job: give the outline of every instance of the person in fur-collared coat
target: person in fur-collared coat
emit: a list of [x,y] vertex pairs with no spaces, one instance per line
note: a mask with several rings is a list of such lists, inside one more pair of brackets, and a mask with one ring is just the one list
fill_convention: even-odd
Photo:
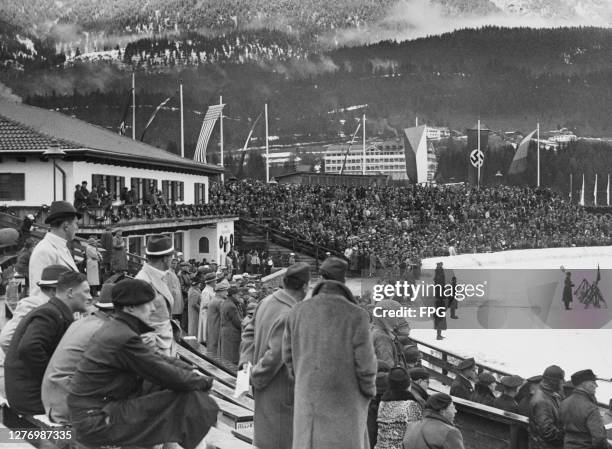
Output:
[[366,424],[369,400],[377,395],[375,382],[377,366],[367,312],[359,307],[350,291],[341,281],[324,280],[313,289],[313,297],[296,305],[289,314],[283,338],[283,359],[288,369],[289,375],[295,378],[293,433],[293,449],[316,449],[320,448],[357,449],[369,447]]

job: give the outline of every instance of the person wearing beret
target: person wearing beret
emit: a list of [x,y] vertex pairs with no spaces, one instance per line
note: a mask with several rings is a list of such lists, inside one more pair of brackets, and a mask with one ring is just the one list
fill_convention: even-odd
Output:
[[474,391],[471,396],[470,401],[477,402],[486,405],[491,406],[495,400],[495,396],[492,390],[492,385],[496,382],[495,378],[492,374],[485,372],[481,372],[477,377],[477,381],[474,388]]
[[376,396],[376,380],[377,364],[370,328],[368,312],[359,306],[350,290],[341,280],[345,279],[347,262],[329,256],[321,266],[322,281],[314,287],[311,298],[294,306],[289,313],[282,344],[283,358],[289,373],[295,380],[293,430],[293,449],[308,449],[330,447],[337,449],[350,449],[368,447],[366,426],[369,401]]
[[78,271],[75,261],[68,247],[68,243],[74,239],[78,230],[78,220],[82,217],[71,204],[65,201],[54,201],[51,205],[45,223],[51,227],[43,239],[38,242],[31,254],[29,264],[29,268],[30,296],[37,296],[41,288],[38,285],[44,268],[53,265],[63,265],[74,271]]
[[437,393],[430,396],[426,402],[422,421],[409,424],[406,431],[403,441],[403,449],[464,449],[463,439],[460,430],[453,423],[456,414],[456,410],[452,401],[452,397],[444,393]]
[[[116,283],[111,289],[111,296],[115,309],[115,317],[102,325],[91,339],[77,366],[70,385],[67,403],[76,440],[83,444],[95,447],[106,446],[151,446],[168,442],[178,443],[185,449],[193,449],[199,445],[217,418],[218,407],[208,394],[213,382],[190,365],[177,359],[162,354],[143,342],[141,335],[154,330],[148,325],[155,310],[156,290],[144,280],[126,279]],[[142,394],[144,380],[157,387],[153,393]]]
[[501,395],[494,400],[493,406],[500,409],[514,413],[518,413],[518,404],[515,399],[519,388],[523,383],[523,379],[519,376],[512,375],[510,376],[503,376],[499,382],[501,390]]
[[559,411],[562,397],[560,393],[565,375],[564,371],[555,364],[546,368],[542,376],[542,379],[530,402],[529,415],[529,445],[530,449],[562,449],[564,433]]
[[234,364],[238,364],[239,360],[240,350],[242,322],[243,317],[238,297],[238,288],[231,285],[227,291],[227,295],[220,306],[220,327],[219,352],[222,359],[229,361]]
[[102,286],[98,300],[95,304],[96,310],[91,314],[72,323],[60,341],[50,360],[44,375],[41,390],[41,397],[45,410],[46,415],[50,417],[51,421],[58,423],[69,423],[70,418],[67,403],[70,381],[83,354],[93,336],[111,316],[114,308],[111,296],[113,284],[107,283]]
[[174,305],[174,298],[166,281],[166,273],[169,268],[174,250],[171,238],[164,235],[153,235],[148,238],[146,249],[146,261],[134,279],[143,280],[151,285],[156,293],[154,301],[156,310],[151,313],[149,325],[153,328],[153,331],[147,332],[142,335],[143,341],[164,354],[170,355],[175,352],[173,332],[171,321],[171,316]]
[[423,411],[426,402],[429,397],[427,390],[429,386],[430,375],[426,368],[420,367],[416,367],[409,370],[411,381],[410,390],[413,396]]
[[243,330],[240,359],[240,365],[250,362],[253,366],[251,374],[255,403],[254,420],[254,446],[262,448],[290,449],[292,445],[293,427],[293,408],[294,384],[282,359],[282,342],[285,326],[289,312],[306,297],[310,276],[310,266],[302,261],[288,267],[283,278],[283,287],[265,298],[256,306],[252,318]]
[[597,378],[591,369],[575,372],[571,377],[571,381],[574,387],[573,393],[561,403],[560,412],[565,433],[564,440],[564,449],[612,449],[612,445],[608,443],[606,431],[595,396],[597,388]]
[[458,368],[459,372],[456,376],[451,384],[450,395],[470,400],[474,389],[471,382],[476,379],[475,362],[474,358],[469,358],[462,361],[458,364]]

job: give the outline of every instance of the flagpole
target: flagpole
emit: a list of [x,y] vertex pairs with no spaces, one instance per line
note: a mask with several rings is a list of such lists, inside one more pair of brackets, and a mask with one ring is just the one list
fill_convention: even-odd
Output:
[[135,72],[132,72],[132,139],[136,141],[136,109],[135,88]]
[[573,195],[573,176],[571,172],[570,174],[570,187],[569,196],[570,204],[572,203]]
[[269,178],[269,142],[268,135],[269,131],[268,124],[268,105],[269,104],[265,103],[265,134],[266,162],[266,183],[268,183],[270,179]]
[[[480,130],[481,126],[481,122],[479,118],[477,128],[478,128],[477,132],[478,132],[477,142],[478,148],[479,154],[481,150],[481,132]],[[477,187],[479,190],[480,186],[481,168],[480,169],[481,164],[479,164],[478,167],[478,172]]]
[[581,191],[580,201],[579,205],[584,206],[585,204],[584,198],[585,184],[585,177],[583,172],[582,182],[582,186]]
[[363,131],[363,147],[362,168],[362,175],[366,175],[366,129],[365,125],[366,121],[366,116],[364,112],[363,117]]
[[610,174],[608,174],[607,192],[607,206],[610,206]]
[[597,185],[598,175],[596,172],[595,177],[594,195],[594,206],[597,206]]
[[[221,110],[221,114],[219,118],[220,120],[220,146],[221,166],[223,169],[224,165],[224,142],[223,121],[223,110]],[[222,171],[221,176],[221,181],[223,184],[224,180],[224,174]],[[219,101],[220,106],[222,103],[222,96],[220,96]]]
[[540,181],[541,183],[540,176],[540,126],[538,121],[537,126],[537,188],[540,188]]
[[418,127],[418,116],[416,116],[415,119],[415,127]]
[[180,87],[180,128],[181,148],[180,146],[181,152],[181,157],[184,157],[184,118],[183,97],[183,85],[181,82]]

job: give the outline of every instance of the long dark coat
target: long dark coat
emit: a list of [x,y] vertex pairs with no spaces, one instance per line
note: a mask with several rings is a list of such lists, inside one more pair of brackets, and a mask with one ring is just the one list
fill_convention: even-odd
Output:
[[591,394],[579,387],[575,389],[573,393],[561,403],[560,412],[565,431],[564,444],[564,449],[601,448],[605,448],[607,440],[606,430],[595,399]]
[[231,362],[237,365],[239,358],[239,352],[241,337],[241,323],[242,317],[239,309],[234,301],[231,297],[227,297],[221,304],[220,309],[220,332],[219,351],[222,358]]
[[240,359],[241,363],[252,362],[253,366],[251,381],[253,387],[255,404],[254,419],[254,446],[264,449],[288,449],[292,448],[293,423],[294,384],[282,359],[282,346],[283,334],[290,310],[297,304],[296,300],[284,290],[280,289],[262,300],[255,311],[253,318],[243,331],[243,348]]
[[564,281],[564,287],[562,299],[562,302],[566,304],[566,306],[573,301],[572,288],[574,285],[571,281],[571,277],[566,277]]
[[488,386],[477,382],[475,386],[475,390],[472,394],[470,399],[474,402],[477,402],[488,406],[492,406],[496,398],[493,393]]
[[220,345],[219,345],[221,330],[221,305],[223,302],[223,298],[216,294],[208,305],[208,310],[206,330],[206,336],[207,354],[214,356],[219,356],[220,352]]
[[552,389],[545,381],[542,381],[533,396],[530,402],[529,425],[529,445],[530,449],[563,449],[563,424],[560,417],[559,410],[561,398],[559,394]]
[[334,281],[323,281],[314,288],[313,297],[296,305],[289,314],[283,340],[283,359],[287,365],[289,373],[295,377],[293,437],[293,449],[316,449],[323,448],[346,449],[356,449],[369,447],[366,429],[368,401],[376,395],[375,379],[377,366],[367,312],[356,305],[352,294],[344,284]]
[[458,397],[465,399],[470,400],[474,389],[471,383],[468,379],[463,376],[458,374],[455,378],[451,384],[450,395]]

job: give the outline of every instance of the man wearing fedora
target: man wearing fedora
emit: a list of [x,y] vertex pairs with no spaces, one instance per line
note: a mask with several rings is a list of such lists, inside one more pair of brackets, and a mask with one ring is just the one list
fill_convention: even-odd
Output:
[[[155,312],[157,293],[149,283],[136,279],[125,279],[112,286],[111,296],[115,309],[115,318],[104,323],[91,339],[77,366],[71,381],[67,403],[76,440],[83,444],[95,447],[106,446],[151,446],[163,443],[178,443],[185,449],[194,449],[201,443],[211,426],[215,424],[219,408],[207,393],[212,385],[212,380],[178,359],[166,356],[145,344],[141,336],[154,330],[147,324],[152,321],[151,315]],[[153,393],[143,394],[143,385],[145,381],[158,387]]]
[[41,278],[38,282],[39,292],[37,295],[31,295],[20,300],[13,314],[13,317],[5,324],[0,333],[0,346],[5,354],[7,351],[16,329],[21,320],[30,312],[36,308],[48,302],[55,294],[58,278],[62,273],[73,271],[63,265],[52,265],[45,268],[42,273]]
[[70,381],[83,354],[93,336],[111,316],[114,308],[111,297],[111,291],[114,284],[107,283],[102,286],[98,300],[94,305],[96,309],[93,313],[72,323],[60,341],[50,360],[44,375],[41,387],[41,398],[47,415],[54,423],[69,423],[70,418],[67,403]]
[[215,297],[215,290],[217,279],[215,272],[209,272],[204,275],[204,282],[205,286],[200,295],[199,310],[199,322],[197,335],[198,341],[207,344],[207,333],[208,311],[210,303]]
[[30,296],[34,296],[38,294],[40,289],[38,285],[44,268],[53,265],[63,265],[74,271],[78,271],[75,261],[68,247],[68,243],[74,239],[78,230],[78,220],[82,217],[69,202],[63,201],[54,201],[51,205],[48,216],[45,220],[45,224],[49,224],[50,228],[46,235],[35,247],[31,255],[29,263],[29,280],[31,288]]
[[252,319],[243,331],[239,365],[252,362],[251,380],[254,390],[255,409],[254,414],[254,446],[262,448],[291,449],[292,445],[293,413],[293,382],[282,359],[282,341],[287,317],[292,308],[306,297],[310,275],[310,268],[308,264],[302,262],[289,265],[283,279],[283,287],[264,299],[257,305]]
[[154,304],[156,309],[151,315],[149,325],[155,330],[142,334],[143,341],[166,355],[171,355],[175,350],[173,342],[173,329],[171,323],[171,315],[174,304],[174,299],[166,281],[166,273],[169,268],[174,250],[171,238],[164,235],[151,235],[148,240],[146,250],[146,261],[135,278],[146,282],[152,286],[155,292]]
[[86,312],[91,300],[90,289],[84,274],[70,271],[59,276],[55,295],[46,303],[30,312],[19,324],[6,354],[5,365],[5,389],[10,406],[20,413],[36,415],[46,413],[41,400],[41,386],[45,371],[52,355],[59,342],[73,320],[73,313],[78,312]]
[[570,396],[561,403],[560,412],[565,432],[563,449],[612,449],[612,445],[608,444],[606,431],[595,396],[597,388],[597,379],[591,368],[575,372],[571,377],[571,382],[575,388]]

